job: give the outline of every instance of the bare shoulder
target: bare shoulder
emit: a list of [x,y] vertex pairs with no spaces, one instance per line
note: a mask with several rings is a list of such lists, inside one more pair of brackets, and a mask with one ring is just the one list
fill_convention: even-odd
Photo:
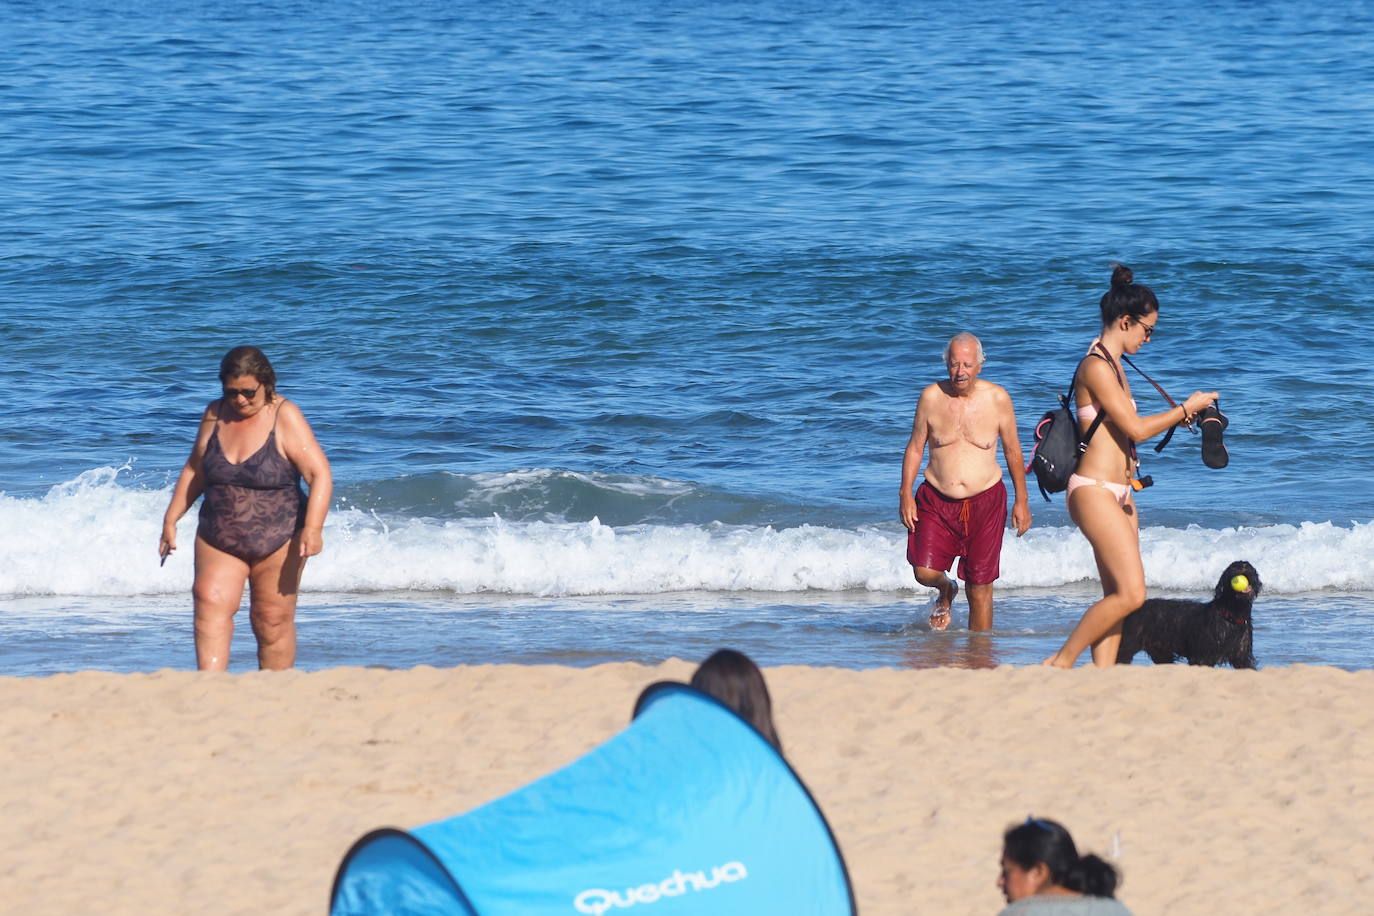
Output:
[[203,439],[208,438],[209,434],[220,415],[220,400],[214,400],[209,403],[203,411],[198,424],[198,439]]
[[981,395],[989,399],[998,405],[1010,404],[1011,400],[1009,395],[1005,388],[993,382],[983,379],[978,379],[978,390]]
[[1078,373],[1080,378],[1097,379],[1110,379],[1114,381],[1116,377],[1114,367],[1105,359],[1098,355],[1090,354],[1083,357],[1078,366]]
[[209,402],[204,410],[198,423],[189,461],[193,464],[199,462],[207,447],[219,415],[219,400]]
[[319,452],[319,446],[312,428],[303,413],[295,403],[283,398],[278,415],[278,428],[284,432],[284,448],[298,459],[304,454]]
[[944,394],[939,383],[933,383],[926,386],[922,391],[918,401],[918,407],[931,407],[945,398]]
[[1113,366],[1105,359],[1090,355],[1084,357],[1079,366],[1077,378],[1079,383],[1085,386],[1096,397],[1098,392],[1105,388],[1119,388],[1121,384]]
[[308,429],[308,423],[299,407],[293,402],[283,397],[279,406],[277,419],[279,425],[283,425],[292,430]]

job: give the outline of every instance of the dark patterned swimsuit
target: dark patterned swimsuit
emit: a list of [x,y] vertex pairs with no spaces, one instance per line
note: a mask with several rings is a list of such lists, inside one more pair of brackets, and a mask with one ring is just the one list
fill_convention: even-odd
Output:
[[229,463],[218,440],[218,418],[201,463],[205,484],[197,534],[213,547],[251,563],[274,553],[303,527],[306,498],[300,486],[301,476],[294,466],[278,452],[275,441],[276,416],[265,444],[254,454],[238,464]]

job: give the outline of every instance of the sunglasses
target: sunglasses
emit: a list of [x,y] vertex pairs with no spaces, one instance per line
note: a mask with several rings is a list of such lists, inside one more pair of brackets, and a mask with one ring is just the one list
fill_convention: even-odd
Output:
[[239,389],[224,387],[223,392],[225,398],[232,399],[237,396],[241,396],[251,402],[256,396],[260,388],[246,389]]
[[1145,340],[1147,341],[1151,340],[1157,324],[1146,324],[1142,321],[1138,321],[1139,326],[1143,329]]

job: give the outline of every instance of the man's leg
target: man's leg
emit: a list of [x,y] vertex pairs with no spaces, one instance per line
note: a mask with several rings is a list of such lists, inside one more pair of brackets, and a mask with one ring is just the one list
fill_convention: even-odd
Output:
[[969,607],[969,631],[986,631],[992,629],[993,617],[993,583],[979,584],[966,583],[966,595]]
[[915,530],[908,535],[907,561],[912,565],[917,582],[925,587],[938,589],[939,596],[930,616],[930,624],[933,631],[943,631],[950,625],[953,602],[958,592],[958,584],[945,573],[952,566],[955,555],[952,535],[942,514],[949,509],[926,482],[917,487],[915,496],[919,512]]
[[916,579],[921,585],[939,590],[939,596],[930,616],[930,623],[933,630],[942,631],[948,627],[951,621],[952,605],[958,591],[958,584],[943,571],[927,567],[914,567]]
[[1007,515],[1005,485],[999,480],[992,488],[970,499],[968,536],[962,546],[965,551],[960,561],[959,574],[964,580],[969,607],[969,631],[988,631],[993,627],[993,584],[1000,574],[1000,558]]

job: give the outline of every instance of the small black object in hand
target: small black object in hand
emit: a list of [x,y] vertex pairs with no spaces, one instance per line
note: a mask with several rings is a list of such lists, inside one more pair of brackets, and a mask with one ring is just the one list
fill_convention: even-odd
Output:
[[1202,437],[1202,456],[1204,464],[1209,468],[1218,469],[1226,467],[1229,462],[1229,456],[1223,440],[1223,432],[1229,424],[1228,418],[1220,412],[1216,405],[1211,404],[1198,414]]

